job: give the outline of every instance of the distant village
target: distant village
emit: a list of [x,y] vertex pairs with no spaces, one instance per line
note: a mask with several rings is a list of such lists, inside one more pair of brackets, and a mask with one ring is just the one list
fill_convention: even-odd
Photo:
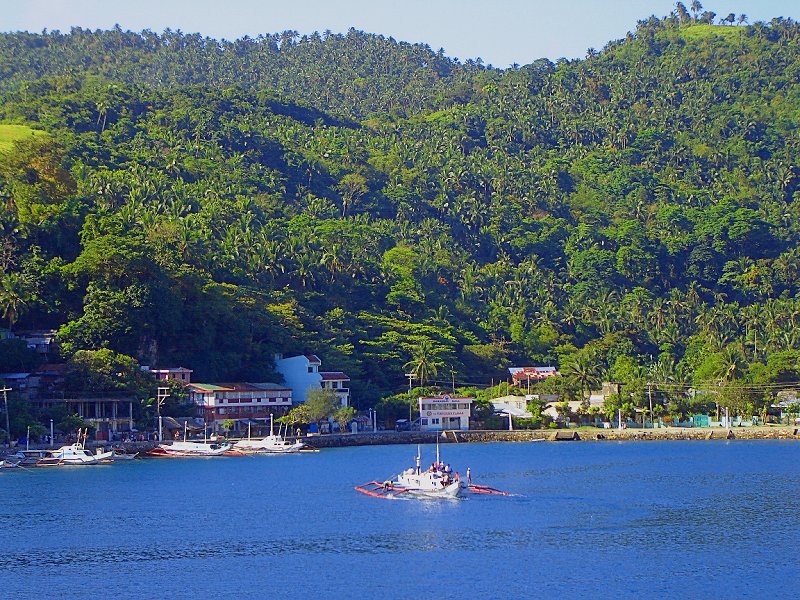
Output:
[[[350,379],[345,372],[323,370],[320,358],[315,355],[282,356],[275,355],[275,371],[282,376],[284,382],[226,382],[204,383],[192,381],[193,370],[184,366],[162,367],[143,366],[155,379],[157,402],[163,401],[171,385],[177,383],[183,387],[195,414],[187,418],[161,417],[161,425],[168,435],[177,437],[182,431],[220,433],[238,436],[249,434],[251,427],[264,429],[295,407],[305,403],[312,390],[325,390],[335,397],[335,406],[344,408],[351,405]],[[66,364],[46,362],[30,372],[0,373],[4,394],[12,391],[33,408],[44,412],[60,405],[92,427],[97,440],[110,441],[142,438],[158,428],[155,422],[144,432],[136,430],[133,405],[139,400],[128,394],[70,394],[63,391]],[[531,386],[560,373],[552,366],[509,367],[509,389],[526,390],[524,394],[499,396],[490,400],[495,415],[506,419],[508,429],[512,429],[515,420],[533,419],[528,405],[535,400],[542,408],[541,417],[559,426],[570,426],[570,415],[581,415],[580,424],[601,427],[636,425],[636,421],[629,419],[612,424],[603,416],[603,404],[609,396],[620,392],[619,384],[607,382],[581,400],[560,401],[556,394],[531,394]],[[454,392],[414,398],[419,418],[400,418],[379,422],[375,411],[370,409],[366,415],[354,413],[346,432],[376,431],[381,429],[434,431],[438,430],[467,431],[475,424],[472,411],[474,398],[459,396]],[[24,340],[29,347],[47,357],[55,337],[55,331],[7,332],[3,334]],[[339,424],[331,417],[326,420],[308,425],[308,434],[341,432]],[[696,415],[688,422],[671,424],[681,426],[720,426],[705,415]],[[740,420],[735,425],[751,424]]]

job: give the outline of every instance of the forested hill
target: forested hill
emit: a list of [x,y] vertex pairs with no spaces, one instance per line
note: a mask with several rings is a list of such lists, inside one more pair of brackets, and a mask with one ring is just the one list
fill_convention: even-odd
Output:
[[459,63],[427,48],[358,32],[297,38],[291,34],[226,43],[174,32],[134,34],[122,31],[0,35],[0,195],[3,199],[0,312],[14,329],[56,327],[65,358],[82,349],[111,348],[146,364],[188,366],[199,381],[268,380],[274,353],[312,352],[352,377],[355,402],[362,406],[403,385],[408,368],[428,373],[428,379],[485,384],[511,364],[557,364],[578,390],[600,379],[717,383],[743,378],[758,383],[798,377],[800,187],[800,27],[785,18],[752,25],[716,25],[686,12],[641,21],[630,35],[578,61],[540,61],[506,70],[486,69],[478,62]]
[[254,38],[245,37],[232,42],[167,30],[161,34],[146,31],[138,33],[118,29],[93,32],[74,27],[69,34],[54,32],[39,34],[20,33],[0,37],[0,80],[13,87],[19,87],[32,80],[51,76],[74,75],[82,78],[88,75],[150,87],[168,87],[198,85],[217,87],[238,86],[253,90],[271,90],[322,109],[361,118],[385,114],[405,116],[445,105],[455,97],[471,95],[472,76],[483,67],[474,61],[461,64],[420,44],[410,44],[352,29],[345,35],[329,33],[300,36],[295,30]]

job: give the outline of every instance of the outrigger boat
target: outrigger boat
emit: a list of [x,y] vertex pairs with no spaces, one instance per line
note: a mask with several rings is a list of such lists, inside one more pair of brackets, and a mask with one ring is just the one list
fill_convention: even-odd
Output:
[[56,450],[49,451],[47,460],[52,458],[58,465],[93,465],[102,463],[111,461],[112,452],[99,451],[95,454],[84,448],[82,444],[77,443],[63,447]]
[[112,449],[112,456],[111,458],[114,462],[119,461],[133,460],[138,456],[138,452],[130,453],[119,451]]
[[355,487],[355,491],[374,497],[389,498],[454,499],[468,492],[482,494],[507,495],[507,493],[487,486],[472,484],[468,470],[467,482],[463,480],[457,471],[454,476],[448,465],[444,465],[440,459],[437,440],[437,448],[436,461],[428,470],[422,472],[420,460],[421,459],[419,445],[414,467],[405,470],[392,479],[384,481],[372,481]]
[[11,455],[6,456],[4,460],[0,463],[0,467],[5,468],[23,468],[43,466],[57,466],[63,463],[59,460],[50,456],[48,450],[21,450]]
[[162,444],[146,453],[152,456],[183,457],[200,457],[221,456],[231,451],[233,445],[227,442],[221,443],[213,439],[210,441],[187,441],[187,427],[184,423],[184,437],[183,441],[176,441],[169,444]]
[[265,453],[269,454],[274,453],[281,454],[298,452],[304,448],[305,444],[299,441],[293,442],[288,440],[281,434],[280,427],[278,435],[274,435],[273,422],[270,418],[270,435],[263,438],[255,439],[250,439],[250,427],[248,424],[248,438],[240,440],[234,444],[233,449],[240,452],[248,454],[257,453]]
[[82,432],[78,429],[78,441],[70,445],[66,445],[54,450],[47,450],[46,464],[73,465],[93,465],[105,462],[110,462],[113,455],[113,451],[104,451],[98,448],[95,455],[85,448],[85,442],[88,435],[88,429]]

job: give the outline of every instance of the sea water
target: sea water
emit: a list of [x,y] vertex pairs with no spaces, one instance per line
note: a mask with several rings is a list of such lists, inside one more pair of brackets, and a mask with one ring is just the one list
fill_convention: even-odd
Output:
[[[530,598],[566,594],[579,597],[722,598],[798,597],[800,560],[797,545],[800,508],[800,443],[788,441],[605,442],[442,444],[442,459],[463,475],[470,466],[473,481],[511,492],[511,496],[471,496],[461,500],[386,500],[359,494],[352,487],[368,481],[385,479],[412,465],[418,447],[398,445],[333,449],[293,455],[139,460],[96,466],[6,470],[0,473],[0,598],[349,598]],[[423,467],[435,459],[435,446],[422,446]]]

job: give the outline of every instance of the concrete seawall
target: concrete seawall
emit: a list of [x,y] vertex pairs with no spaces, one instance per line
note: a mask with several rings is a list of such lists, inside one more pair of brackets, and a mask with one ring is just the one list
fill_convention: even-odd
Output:
[[442,443],[517,442],[546,441],[586,441],[705,440],[726,440],[791,439],[800,440],[798,429],[786,427],[754,427],[752,428],[734,428],[727,432],[724,428],[680,428],[607,430],[603,429],[583,429],[495,431],[421,432],[390,432],[347,434],[336,434],[303,438],[311,448],[323,448],[395,444],[422,444],[435,443],[437,439]]

